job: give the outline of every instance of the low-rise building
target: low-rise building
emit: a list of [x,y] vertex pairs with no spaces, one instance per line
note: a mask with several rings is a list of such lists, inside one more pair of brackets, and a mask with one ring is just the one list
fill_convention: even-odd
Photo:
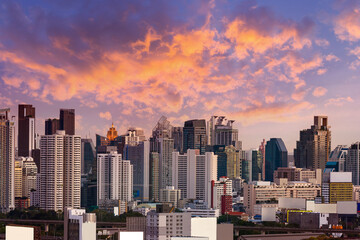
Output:
[[179,189],[175,189],[174,186],[167,186],[166,189],[161,189],[160,192],[160,202],[171,203],[174,205],[172,206],[178,207],[178,203],[181,197],[181,190]]

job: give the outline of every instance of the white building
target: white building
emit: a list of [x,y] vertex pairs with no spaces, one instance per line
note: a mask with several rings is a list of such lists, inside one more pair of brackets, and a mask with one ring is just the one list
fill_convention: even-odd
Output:
[[9,211],[15,208],[14,182],[14,173],[15,151],[15,129],[14,122],[10,118],[10,109],[0,109],[0,167],[0,212],[4,213]]
[[173,237],[187,236],[191,236],[191,213],[164,213],[148,212],[146,219],[146,240],[169,240]]
[[65,131],[59,129],[55,135],[47,135],[41,136],[40,145],[41,156],[40,171],[40,208],[47,210],[52,210],[56,211],[61,210],[65,207],[69,207],[80,208],[81,180],[81,137],[76,135],[65,135]]
[[210,206],[211,192],[211,181],[216,180],[217,176],[217,157],[214,153],[210,152],[206,152],[205,155],[198,155],[199,150],[189,149],[188,150],[186,155],[181,155],[177,152],[173,152],[173,162],[172,167],[173,177],[172,182],[175,188],[181,190],[183,199],[193,199],[204,200]]
[[184,208],[185,209],[181,209],[181,211],[187,213],[191,213],[192,217],[219,217],[219,209],[200,209]]
[[133,166],[131,165],[129,160],[122,160],[122,155],[116,152],[112,152],[103,154],[98,154],[97,161],[97,178],[98,194],[97,192],[98,204],[102,200],[119,200],[128,202],[132,200],[133,184]]
[[96,213],[86,213],[85,209],[78,209],[66,208],[64,212],[64,239],[68,239],[89,240],[96,240]]
[[217,240],[217,218],[213,217],[205,218],[193,217],[195,218],[191,218],[191,236],[194,237],[206,237],[210,240]]
[[175,187],[173,186],[167,186],[166,189],[161,189],[160,192],[160,202],[172,203],[174,207],[178,207],[178,203],[180,199],[181,195],[181,190],[173,188]]

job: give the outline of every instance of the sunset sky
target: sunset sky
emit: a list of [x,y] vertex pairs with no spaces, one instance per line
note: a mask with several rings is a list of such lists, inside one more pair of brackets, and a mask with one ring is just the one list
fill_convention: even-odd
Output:
[[293,151],[300,130],[311,126],[314,115],[328,115],[332,133],[332,148],[339,144],[349,144],[360,139],[359,110],[360,93],[360,1],[303,0],[299,1],[280,0],[236,1],[219,0],[213,1],[175,1],[139,0],[122,1],[24,0],[22,1],[0,1],[0,108],[11,107],[12,113],[17,116],[17,103],[28,103],[36,106],[37,132],[44,134],[44,119],[59,116],[59,108],[76,108],[77,133],[83,136],[99,134],[105,134],[112,121],[121,134],[130,126],[145,128],[147,137],[159,118],[164,114],[175,126],[182,125],[185,120],[197,118],[209,119],[211,115],[224,115],[235,120],[245,149],[258,147],[263,138],[282,137],[289,152]]

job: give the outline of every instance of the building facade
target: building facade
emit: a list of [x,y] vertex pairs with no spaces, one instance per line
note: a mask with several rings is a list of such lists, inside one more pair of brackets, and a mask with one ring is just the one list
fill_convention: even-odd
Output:
[[32,150],[36,148],[35,139],[35,109],[32,105],[24,104],[20,104],[18,108],[18,156],[28,157],[32,156],[31,155]]
[[204,119],[198,120],[200,119],[197,119],[193,120],[189,120],[184,123],[183,134],[183,149],[185,153],[188,149],[198,149],[200,150],[200,154],[204,154],[207,141],[206,134],[206,122]]
[[270,140],[266,142],[265,151],[265,181],[273,181],[273,177],[274,171],[278,169],[280,167],[287,167],[287,162],[288,162],[287,158],[288,154],[286,147],[282,139],[280,138],[271,138]]

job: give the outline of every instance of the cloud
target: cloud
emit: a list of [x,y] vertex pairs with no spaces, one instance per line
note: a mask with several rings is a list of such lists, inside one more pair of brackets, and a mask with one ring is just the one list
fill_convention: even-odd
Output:
[[318,75],[322,75],[326,73],[327,71],[327,69],[323,68],[319,69],[318,68],[317,73]]
[[340,40],[354,42],[359,40],[360,38],[360,8],[357,6],[352,6],[342,10],[338,16],[334,19],[334,31],[336,35]]
[[321,47],[325,47],[324,48],[329,46],[331,44],[325,39],[316,39],[315,42],[315,44]]
[[332,98],[327,101],[325,105],[326,106],[338,106],[336,107],[342,106],[346,103],[350,103],[354,101],[349,95],[348,97],[344,97]]
[[323,87],[318,87],[314,89],[312,93],[313,96],[318,97],[324,96],[327,92],[327,89]]
[[[210,4],[193,3],[192,7],[184,6],[182,2],[156,2],[151,6],[141,1],[125,1],[108,5],[94,1],[88,4],[69,4],[73,14],[63,15],[38,6],[38,11],[32,11],[15,3],[5,3],[0,11],[0,15],[6,20],[0,28],[0,63],[4,70],[1,74],[1,79],[5,85],[14,89],[25,89],[24,94],[45,102],[64,101],[75,99],[83,106],[94,108],[104,104],[114,104],[121,108],[121,113],[126,115],[145,116],[161,113],[183,114],[182,110],[208,112],[221,107],[226,111],[232,110],[232,102],[242,102],[245,107],[260,108],[269,104],[276,104],[288,101],[295,106],[305,98],[307,83],[303,75],[308,72],[323,67],[323,55],[313,51],[309,56],[302,53],[311,49],[314,23],[309,17],[298,21],[281,18],[265,7],[258,7],[255,2],[249,3],[244,11],[218,14],[214,1]],[[98,115],[109,121],[112,117],[110,112],[103,112]],[[277,89],[280,84],[282,89]]]
[[112,118],[112,117],[111,113],[107,111],[108,112],[101,112],[99,113],[99,117],[107,120],[111,120]]
[[297,118],[296,114],[301,111],[315,107],[310,103],[306,101],[302,101],[304,102],[299,102],[294,104],[292,103],[282,103],[272,104],[256,108],[250,108],[243,111],[235,112],[230,114],[230,118],[240,121],[243,125],[249,125],[254,124],[260,122],[281,122],[288,121],[291,119],[293,120]]
[[336,62],[341,60],[339,58],[333,54],[330,54],[326,56],[325,59],[327,61],[335,61]]

